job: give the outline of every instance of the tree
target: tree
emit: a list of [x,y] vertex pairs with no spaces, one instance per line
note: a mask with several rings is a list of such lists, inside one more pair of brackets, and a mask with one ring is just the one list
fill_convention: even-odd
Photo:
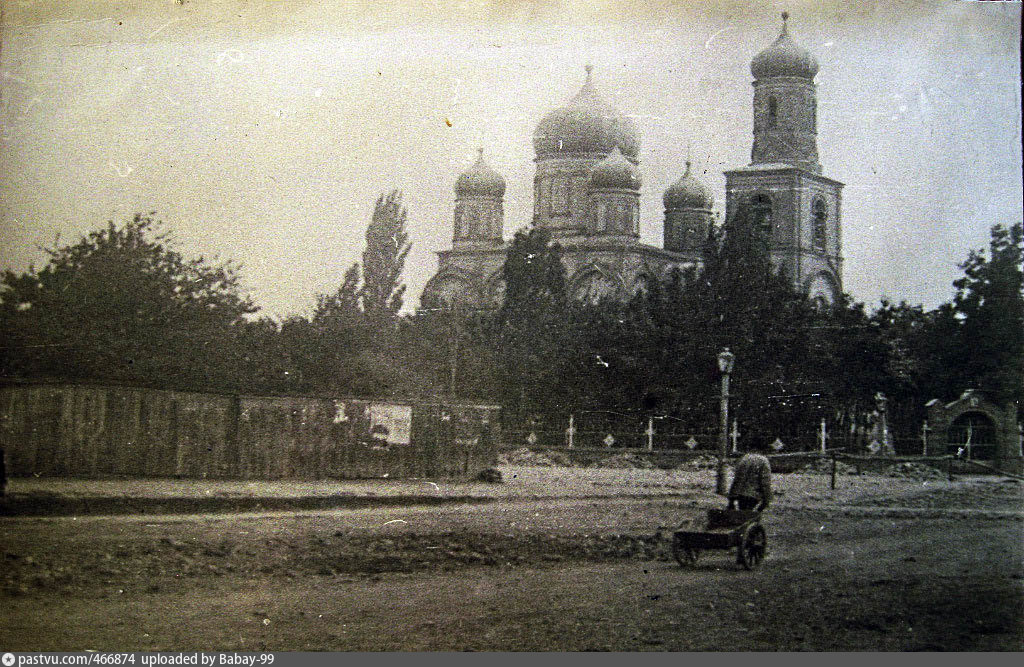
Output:
[[406,286],[400,283],[406,257],[411,247],[405,227],[407,215],[400,191],[394,190],[386,196],[382,195],[378,198],[371,221],[366,230],[366,248],[363,254],[363,285],[359,292],[364,313],[373,321],[394,318],[401,309]]
[[505,284],[505,291],[501,311],[501,318],[504,324],[515,325],[549,317],[553,313],[563,313],[567,300],[565,268],[561,260],[561,247],[552,242],[550,232],[542,228],[534,228],[528,231],[521,230],[515,234],[502,269],[502,274]]
[[990,391],[996,400],[1024,400],[1024,225],[1016,224],[1009,227],[995,225],[991,230],[988,256],[982,251],[972,251],[960,266],[965,275],[953,283],[956,290],[952,308],[960,322],[960,358],[948,360],[964,370],[962,380],[975,388]]
[[353,325],[361,321],[360,296],[359,298],[360,267],[358,263],[354,263],[344,274],[343,282],[333,294],[317,294],[317,303],[312,318],[312,324],[319,326]]
[[381,327],[386,322],[396,325],[406,287],[401,282],[401,276],[410,246],[405,228],[407,214],[398,191],[379,197],[365,234],[366,242],[361,265],[355,262],[346,272],[338,289],[329,294],[318,294],[312,318],[292,317],[282,325],[281,334],[293,351],[292,366],[311,390],[319,392],[371,395],[379,395],[395,391],[402,374],[402,368],[395,368],[396,326]]
[[561,247],[551,241],[550,232],[540,227],[517,232],[510,245],[502,271],[505,284],[504,299],[497,318],[496,352],[503,360],[503,374],[504,404],[514,411],[543,412],[549,410],[557,411],[561,403],[560,394],[564,379],[559,370],[565,361],[562,349],[566,329],[567,303],[565,268],[561,262]]
[[44,249],[50,260],[40,272],[33,268],[21,275],[5,272],[0,289],[0,330],[7,342],[2,357],[3,374],[138,381],[171,386],[223,386],[240,380],[224,362],[231,329],[258,309],[241,291],[237,271],[229,262],[211,264],[202,257],[187,258],[174,248],[173,239],[151,215],[138,215],[120,227],[112,221],[105,228],[90,233],[75,244]]

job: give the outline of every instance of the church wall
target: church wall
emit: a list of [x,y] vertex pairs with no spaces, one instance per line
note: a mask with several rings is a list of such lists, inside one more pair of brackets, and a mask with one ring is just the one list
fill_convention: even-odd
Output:
[[826,227],[827,237],[825,252],[831,256],[839,256],[841,248],[840,225],[841,216],[840,207],[841,186],[832,182],[820,180],[806,174],[801,176],[799,188],[800,196],[800,204],[799,215],[802,221],[800,237],[800,247],[809,250],[814,250],[813,235],[814,211],[813,207],[815,199],[820,197],[827,204],[827,223]]
[[[773,230],[770,243],[773,265],[778,269],[784,270],[799,289],[806,289],[815,275],[823,272],[829,274],[836,293],[841,292],[841,262],[839,258],[841,213],[839,208],[841,184],[793,167],[753,169],[726,172],[727,186],[727,211],[730,213],[759,193],[767,193],[772,199]],[[827,204],[826,253],[815,250],[813,244],[814,201],[819,197]]]
[[708,209],[677,208],[665,211],[663,238],[663,245],[666,250],[677,252],[700,252],[706,242],[709,230],[714,222],[714,212]]
[[758,170],[726,172],[726,196],[727,217],[757,194],[764,193],[771,197],[773,223],[770,242],[773,248],[792,248],[795,244],[794,239],[799,235],[798,218],[799,199],[795,196],[796,188],[795,170],[787,168],[781,170]]
[[782,163],[793,164],[812,171],[820,172],[816,144],[816,87],[805,79],[793,77],[779,77],[756,83],[753,102],[754,124],[754,142],[752,148],[752,160],[753,164]]
[[566,267],[567,281],[571,296],[577,296],[572,292],[579,287],[579,282],[593,272],[602,275],[615,285],[617,296],[621,298],[631,298],[647,279],[656,280],[665,280],[673,267],[684,269],[697,263],[700,259],[694,256],[670,257],[659,249],[638,244],[619,248],[596,249],[592,246],[563,248],[563,263]]
[[478,250],[465,249],[438,253],[439,257],[439,269],[426,285],[421,300],[425,303],[429,303],[443,291],[446,285],[454,282],[466,285],[467,299],[472,307],[491,307],[496,288],[494,282],[496,273],[500,272],[505,260],[507,248],[503,245],[492,249]]
[[501,241],[503,222],[503,205],[500,197],[475,196],[467,196],[461,198],[456,204],[453,221],[454,243],[477,242],[483,240],[488,240],[492,243]]
[[580,154],[573,157],[545,158],[537,161],[537,169],[534,181],[534,222],[536,226],[550,228],[556,236],[567,233],[582,232],[591,228],[593,224],[588,198],[587,183],[591,170],[596,163],[605,157],[600,154]]

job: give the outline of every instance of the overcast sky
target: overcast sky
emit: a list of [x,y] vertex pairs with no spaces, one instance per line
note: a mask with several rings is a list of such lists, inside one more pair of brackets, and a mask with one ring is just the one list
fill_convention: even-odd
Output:
[[483,146],[490,164],[507,178],[505,236],[530,223],[533,170],[531,136],[542,115],[566,102],[581,87],[584,64],[593,63],[596,86],[641,129],[642,240],[661,246],[662,191],[681,175],[688,148],[723,209],[724,170],[749,163],[751,139],[750,59],[779,35],[781,10],[790,11],[790,34],[818,57],[818,148],[825,175],[845,183],[843,210],[844,290],[870,303],[882,296],[933,306],[952,297],[951,283],[969,249],[986,246],[990,225],[1021,221],[1020,3],[933,1],[642,2],[429,2],[212,1],[2,0],[2,143],[0,147],[0,265],[20,272],[44,260],[37,246],[76,239],[108,221],[151,209],[175,231],[181,248],[240,262],[245,285],[269,316],[309,311],[317,292],[332,291],[362,251],[364,230],[377,195],[396,187],[404,192],[413,247],[405,272],[411,307],[437,266],[435,252],[450,246],[454,180]]

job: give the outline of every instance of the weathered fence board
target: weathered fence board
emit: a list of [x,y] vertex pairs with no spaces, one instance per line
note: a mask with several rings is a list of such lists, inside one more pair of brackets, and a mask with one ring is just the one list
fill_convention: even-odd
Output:
[[304,397],[256,397],[77,384],[40,383],[0,385],[0,447],[5,448],[10,474],[80,476],[170,476],[205,478],[280,479],[470,477],[496,462],[498,407]]

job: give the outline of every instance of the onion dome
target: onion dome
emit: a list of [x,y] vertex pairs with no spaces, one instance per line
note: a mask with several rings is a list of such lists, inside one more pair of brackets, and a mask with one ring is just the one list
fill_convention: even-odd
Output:
[[667,189],[662,197],[666,209],[686,208],[701,209],[711,209],[715,200],[709,187],[691,174],[691,163],[687,160],[685,174]]
[[615,146],[609,155],[591,169],[589,181],[589,188],[593,190],[606,189],[618,189],[639,190],[641,181],[638,169],[625,158],[619,147]]
[[586,68],[586,80],[579,92],[563,107],[547,114],[538,125],[533,138],[534,147],[538,156],[555,155],[563,153],[596,153],[607,154],[617,146],[628,159],[637,161],[639,153],[639,137],[636,127],[628,117],[622,115],[600,97],[591,81],[592,68],[589,64]]
[[782,12],[783,24],[781,33],[777,40],[770,46],[755,56],[751,63],[751,71],[755,80],[761,80],[773,77],[799,77],[809,79],[813,79],[819,68],[818,62],[810,52],[797,45],[788,34],[787,23],[788,13]]
[[506,187],[505,179],[488,165],[483,156],[483,149],[480,147],[478,161],[458,177],[455,186],[456,196],[479,195],[498,197],[503,197]]

